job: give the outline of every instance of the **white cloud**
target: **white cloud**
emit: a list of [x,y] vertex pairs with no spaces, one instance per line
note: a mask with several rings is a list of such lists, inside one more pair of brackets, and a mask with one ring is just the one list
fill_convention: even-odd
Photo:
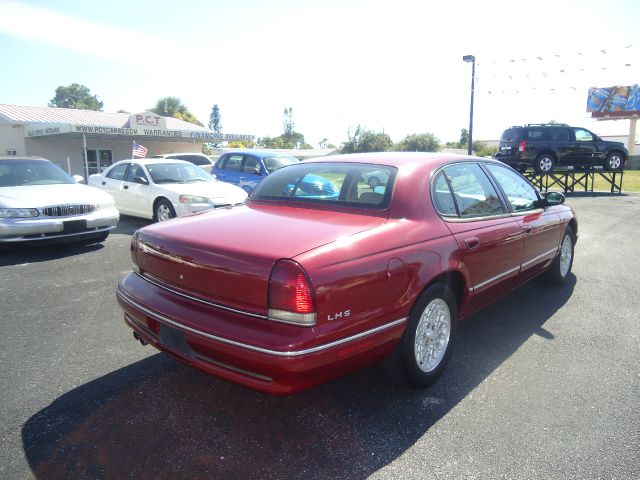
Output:
[[172,55],[183,55],[189,50],[174,39],[168,39],[128,30],[57,13],[47,9],[11,1],[0,2],[0,32],[13,36],[38,41],[113,61],[133,65],[139,60],[138,56],[144,56],[145,61],[160,60]]

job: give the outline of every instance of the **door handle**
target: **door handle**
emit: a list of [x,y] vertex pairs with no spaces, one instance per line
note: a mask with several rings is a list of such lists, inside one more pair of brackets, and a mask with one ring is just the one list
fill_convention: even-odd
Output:
[[465,243],[470,250],[472,250],[476,249],[479,245],[479,239],[476,237],[472,237],[464,240]]
[[125,190],[129,188],[129,186],[128,185],[124,185],[124,187],[123,187]]
[[102,185],[106,185],[106,181],[102,181]]
[[532,226],[528,225],[523,227],[525,233],[527,234],[531,233],[532,229]]

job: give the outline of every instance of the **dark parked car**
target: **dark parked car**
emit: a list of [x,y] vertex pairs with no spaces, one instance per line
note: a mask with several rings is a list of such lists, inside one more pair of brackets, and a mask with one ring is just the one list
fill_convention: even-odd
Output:
[[[578,231],[577,219],[561,193],[540,194],[521,174],[495,160],[435,154],[380,153],[336,156],[293,164],[268,175],[254,190],[244,205],[147,226],[133,234],[131,250],[135,270],[120,282],[116,295],[135,337],[196,368],[232,382],[270,394],[283,395],[299,391],[384,359],[386,367],[415,387],[427,387],[443,372],[455,341],[457,320],[468,316],[541,273],[553,283],[562,284],[570,274]],[[297,188],[309,177],[321,177],[335,186],[336,195],[311,195]],[[385,182],[373,188],[364,180],[376,171]]]
[[277,153],[270,151],[250,150],[248,151],[238,151],[223,154],[216,163],[212,172],[220,180],[234,184],[250,192],[269,174],[287,165],[298,163],[298,159],[289,155]]
[[514,126],[504,131],[501,137],[498,151],[495,158],[521,171],[532,168],[538,173],[551,173],[558,165],[588,168],[596,166],[611,171],[618,171],[623,169],[629,153],[622,143],[603,140],[592,132],[583,128],[569,126],[565,124],[530,124],[525,126]]

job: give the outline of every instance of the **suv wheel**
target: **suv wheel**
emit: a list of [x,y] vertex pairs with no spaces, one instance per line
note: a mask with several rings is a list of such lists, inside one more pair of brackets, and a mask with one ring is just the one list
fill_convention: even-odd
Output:
[[618,152],[612,152],[607,155],[604,166],[605,170],[614,171],[622,170],[624,163],[624,157]]
[[552,154],[544,153],[539,155],[536,159],[534,166],[535,171],[540,174],[544,174],[551,173],[554,169],[556,162],[555,158]]

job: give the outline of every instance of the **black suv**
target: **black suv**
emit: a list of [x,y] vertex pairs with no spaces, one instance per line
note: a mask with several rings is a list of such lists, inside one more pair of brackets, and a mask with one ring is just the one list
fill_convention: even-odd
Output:
[[628,151],[622,143],[603,140],[593,133],[583,128],[569,126],[565,124],[529,124],[525,126],[514,126],[504,131],[501,137],[498,151],[495,158],[521,171],[531,167],[538,173],[550,173],[559,165],[587,168],[598,166],[611,171],[622,171],[628,155]]

